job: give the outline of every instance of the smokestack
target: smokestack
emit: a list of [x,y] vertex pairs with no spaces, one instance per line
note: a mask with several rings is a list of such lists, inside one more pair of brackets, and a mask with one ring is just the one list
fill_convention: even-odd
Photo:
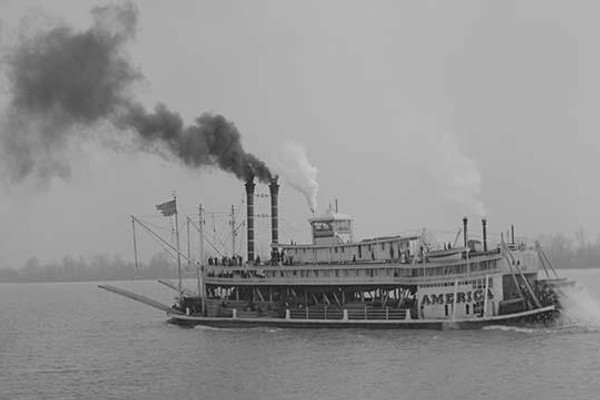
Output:
[[514,229],[514,225],[511,225],[511,242],[514,246],[515,242]]
[[247,255],[249,263],[254,261],[254,192],[255,188],[254,177],[252,176],[246,179],[245,187],[246,189],[247,216]]
[[488,219],[484,218],[482,220],[483,239],[483,250],[486,251],[488,250],[487,243],[487,220]]
[[270,188],[271,206],[271,217],[272,243],[277,244],[278,242],[278,192],[279,190],[278,177],[276,176],[271,179],[269,187]]
[[465,216],[463,219],[463,229],[464,243],[464,247],[467,247],[468,245],[468,234],[467,230],[468,224],[468,218]]

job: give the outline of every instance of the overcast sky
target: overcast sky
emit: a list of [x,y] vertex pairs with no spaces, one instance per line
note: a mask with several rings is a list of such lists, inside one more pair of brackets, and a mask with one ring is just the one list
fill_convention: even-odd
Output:
[[[149,108],[161,101],[180,113],[188,123],[205,111],[221,113],[237,124],[246,149],[270,163],[286,140],[303,145],[312,164],[318,168],[320,211],[333,199],[339,199],[340,211],[355,215],[357,236],[379,236],[427,227],[447,233],[459,228],[464,214],[471,216],[478,234],[481,214],[487,215],[491,232],[505,231],[512,222],[523,236],[560,232],[570,235],[582,227],[592,241],[600,231],[599,151],[600,147],[600,46],[600,5],[594,1],[474,1],[216,1],[140,2],[136,40],[127,47],[132,63],[144,73],[145,80],[136,86],[136,93]],[[243,184],[233,177],[213,169],[192,170],[152,154],[118,152],[90,141],[69,152],[71,179],[54,178],[44,184],[30,179],[18,185],[4,182],[0,196],[0,266],[18,267],[30,256],[57,261],[64,255],[118,254],[131,259],[131,234],[128,214],[143,215],[164,225],[153,207],[176,191],[181,210],[192,214],[200,201],[210,211],[224,211],[243,200]],[[101,3],[77,0],[4,1],[0,3],[2,52],[7,55],[21,29],[34,29],[49,17],[82,30],[90,25],[90,8]],[[282,239],[308,240],[306,219],[311,216],[304,197],[281,183]],[[268,239],[268,219],[259,219],[260,239]],[[9,85],[3,77],[0,88],[3,105],[7,102]],[[268,213],[267,200],[257,200],[257,213]]]

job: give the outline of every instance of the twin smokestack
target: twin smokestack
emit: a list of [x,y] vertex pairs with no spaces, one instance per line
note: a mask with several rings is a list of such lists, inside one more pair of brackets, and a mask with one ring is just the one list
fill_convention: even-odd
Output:
[[[487,220],[488,219],[484,218],[480,221],[482,222],[483,244],[483,251],[487,251],[488,250],[487,239]],[[464,216],[463,221],[463,225],[464,245],[466,247],[468,247],[468,218]]]
[[[248,178],[247,177],[245,185],[246,191],[247,215],[247,245],[248,261],[251,262],[255,260],[254,235],[254,198],[255,188],[254,177],[252,176]],[[279,189],[278,178],[276,176],[270,179],[269,190],[270,188],[271,210],[271,227],[272,243],[278,243],[278,193]]]

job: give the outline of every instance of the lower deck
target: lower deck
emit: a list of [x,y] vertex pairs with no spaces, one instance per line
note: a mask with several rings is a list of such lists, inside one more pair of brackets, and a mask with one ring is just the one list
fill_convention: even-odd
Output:
[[548,306],[542,308],[505,315],[473,319],[438,320],[432,319],[423,319],[417,320],[408,318],[400,320],[338,319],[312,319],[292,318],[288,312],[284,318],[243,318],[235,316],[225,318],[221,317],[207,317],[182,315],[167,313],[171,318],[169,322],[176,325],[192,327],[200,325],[221,328],[277,327],[278,328],[314,328],[341,329],[345,328],[374,329],[475,329],[490,325],[525,325],[530,324],[551,323],[556,319],[556,306]]

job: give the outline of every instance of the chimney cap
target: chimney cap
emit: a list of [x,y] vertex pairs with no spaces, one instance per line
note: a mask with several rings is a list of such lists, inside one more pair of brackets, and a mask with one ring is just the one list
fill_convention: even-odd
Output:
[[245,181],[245,186],[247,190],[252,190],[255,188],[254,177],[255,176],[251,175],[247,177]]

